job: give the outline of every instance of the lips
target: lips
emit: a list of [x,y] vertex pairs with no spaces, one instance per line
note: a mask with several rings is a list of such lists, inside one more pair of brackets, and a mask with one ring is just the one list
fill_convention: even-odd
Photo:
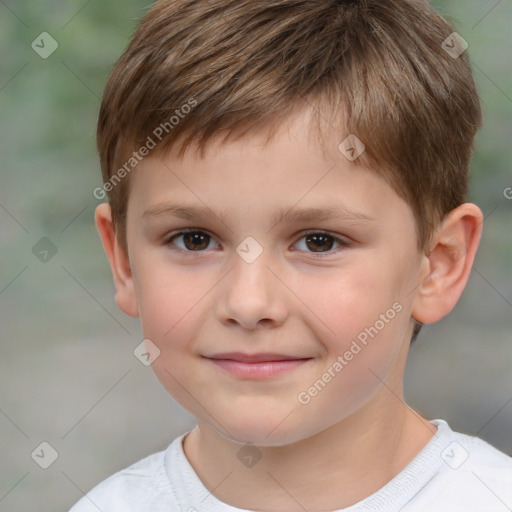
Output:
[[272,362],[279,361],[288,361],[310,359],[309,357],[304,357],[272,353],[261,353],[249,354],[238,352],[230,352],[228,353],[220,353],[208,357],[209,359],[220,360],[229,360],[250,363]]
[[222,371],[234,377],[247,380],[257,380],[275,378],[292,371],[302,366],[312,359],[289,355],[273,353],[262,353],[250,354],[238,352],[231,352],[229,353],[220,353],[207,357],[214,365]]

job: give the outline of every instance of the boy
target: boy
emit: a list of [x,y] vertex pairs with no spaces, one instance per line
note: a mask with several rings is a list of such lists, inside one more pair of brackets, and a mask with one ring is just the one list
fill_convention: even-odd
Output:
[[473,137],[482,120],[479,101],[462,38],[423,0],[209,0],[167,0],[157,2],[141,23],[107,83],[99,118],[97,137],[105,185],[94,193],[110,201],[97,207],[96,223],[113,272],[117,305],[128,315],[140,317],[148,360],[165,389],[198,420],[196,428],[174,440],[169,447],[113,475],[84,496],[71,511],[336,511],[504,511],[512,509],[512,459],[480,439],[452,431],[444,420],[426,420],[405,404],[401,387],[409,345],[423,323],[437,322],[454,308],[467,282],[481,234],[483,216],[478,206],[465,202]]

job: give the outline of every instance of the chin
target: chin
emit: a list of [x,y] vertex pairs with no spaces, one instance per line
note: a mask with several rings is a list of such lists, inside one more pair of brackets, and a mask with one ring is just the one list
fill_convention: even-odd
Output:
[[247,444],[264,447],[272,447],[285,446],[293,443],[302,440],[302,436],[291,433],[282,433],[270,432],[268,428],[261,429],[253,425],[249,428],[230,429],[230,434],[229,436],[222,432],[219,432],[227,439],[233,442],[243,445]]
[[296,427],[298,426],[282,413],[278,415],[257,416],[251,415],[232,417],[228,421],[224,421],[222,425],[225,429],[220,429],[212,426],[218,433],[230,441],[245,445],[250,444],[263,447],[282,446],[288,445],[302,440],[308,436]]

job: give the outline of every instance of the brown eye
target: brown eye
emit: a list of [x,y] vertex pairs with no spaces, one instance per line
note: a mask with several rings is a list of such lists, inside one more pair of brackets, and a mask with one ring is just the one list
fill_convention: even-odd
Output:
[[[298,245],[304,240],[300,249],[306,252],[311,253],[318,257],[327,256],[336,253],[338,249],[349,246],[349,243],[342,239],[325,232],[310,232],[304,234]],[[338,247],[334,246],[338,243]]]
[[[303,244],[300,250],[318,257],[329,256],[335,253],[341,248],[350,246],[349,242],[325,232],[310,232],[303,235],[298,245]],[[215,247],[215,243],[212,237],[204,231],[196,229],[191,229],[178,232],[170,237],[165,243],[178,252],[202,252]],[[214,246],[210,247],[213,241]],[[334,244],[338,244],[337,248]]]
[[334,238],[328,235],[322,234],[315,234],[313,235],[309,235],[305,237],[307,247],[314,252],[320,252],[327,251],[331,250],[334,244]]
[[[200,252],[206,250],[209,246],[212,240],[210,236],[206,233],[202,231],[196,230],[192,230],[188,231],[183,231],[175,234],[165,243],[175,245],[181,250],[185,252]],[[179,244],[174,244],[174,241],[181,238],[183,239],[182,246],[177,245]]]

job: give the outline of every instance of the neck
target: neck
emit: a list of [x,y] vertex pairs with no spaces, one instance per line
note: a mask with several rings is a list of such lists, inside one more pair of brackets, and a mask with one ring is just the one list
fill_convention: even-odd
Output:
[[334,510],[352,505],[374,493],[404,469],[428,442],[436,431],[436,427],[413,411],[398,397],[384,388],[364,407],[351,416],[313,436],[285,446],[257,447],[262,458],[252,467],[245,467],[236,456],[242,446],[225,438],[205,423],[201,423],[185,437],[184,450],[190,463],[203,483],[219,500],[238,508],[265,511],[286,510],[290,512],[309,510]]

